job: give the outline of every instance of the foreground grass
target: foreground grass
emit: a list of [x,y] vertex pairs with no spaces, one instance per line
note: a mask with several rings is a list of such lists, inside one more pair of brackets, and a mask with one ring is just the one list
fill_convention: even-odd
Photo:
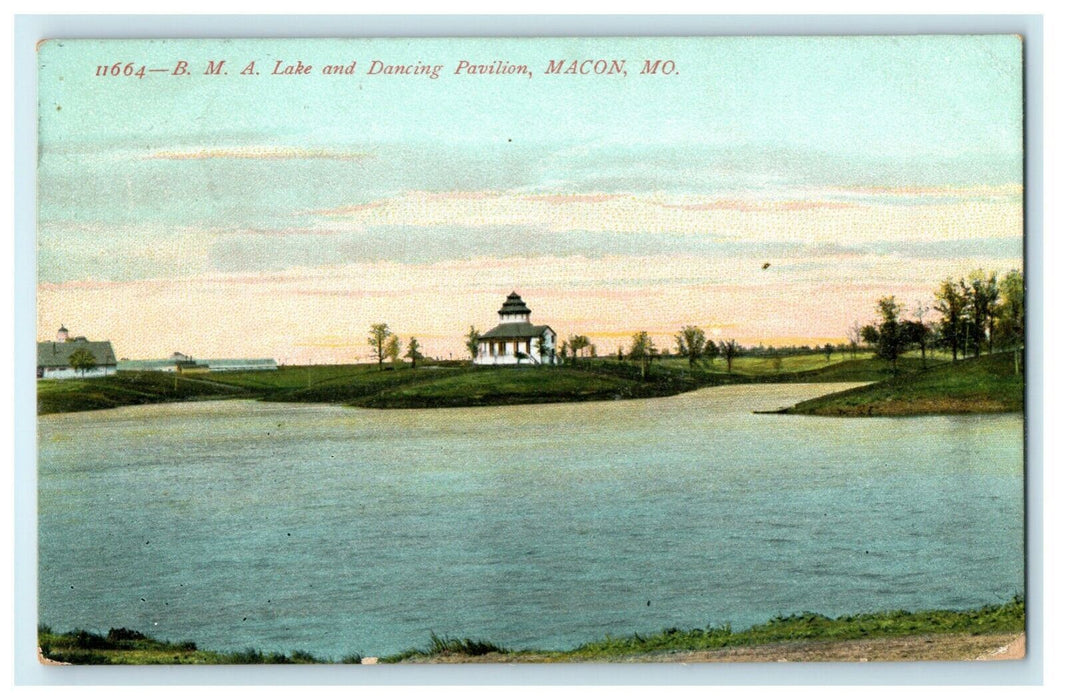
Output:
[[814,613],[778,617],[766,623],[735,632],[729,626],[682,630],[668,629],[655,634],[608,637],[566,651],[510,650],[485,641],[432,637],[429,647],[409,650],[381,659],[382,663],[436,660],[460,660],[490,655],[492,661],[585,662],[627,660],[639,661],[644,656],[755,647],[789,642],[866,640],[934,635],[987,635],[1023,632],[1025,627],[1025,608],[1023,599],[1018,597],[1009,603],[962,611],[897,611],[830,618]]
[[[106,635],[80,630],[57,634],[45,626],[38,629],[38,645],[44,658],[61,663],[88,665],[224,664],[288,664],[333,663],[328,659],[317,658],[307,652],[295,651],[288,654],[263,652],[250,648],[243,651],[225,653],[199,650],[194,642],[188,641],[175,643],[153,639],[133,630],[112,628]],[[361,663],[361,658],[357,654],[342,659],[339,663]]]
[[1013,352],[963,360],[956,363],[942,363],[927,370],[893,378],[871,385],[820,397],[797,404],[781,413],[834,416],[887,416],[1011,412],[1023,410],[1024,374],[1015,369]]
[[687,630],[668,629],[656,634],[644,636],[637,634],[622,638],[606,638],[552,656],[558,660],[570,661],[579,660],[590,661],[653,653],[711,650],[729,647],[752,646],[795,641],[827,640],[835,641],[937,634],[967,634],[976,635],[1023,631],[1025,616],[1024,601],[1018,598],[1010,603],[964,611],[897,611],[830,618],[812,612],[778,618],[735,633],[729,626]]
[[[746,649],[788,642],[839,642],[853,640],[877,640],[920,636],[999,635],[1025,631],[1025,603],[1019,596],[1009,603],[961,611],[938,610],[914,612],[899,611],[843,616],[834,619],[813,613],[779,617],[738,632],[727,626],[685,630],[669,629],[653,634],[603,638],[569,650],[513,650],[487,641],[431,635],[429,645],[379,659],[381,663],[470,660],[560,662],[649,660],[656,655],[729,649]],[[38,642],[44,656],[55,661],[77,664],[245,664],[268,663],[337,663],[298,651],[288,654],[266,653],[251,649],[231,654],[199,650],[193,642],[173,643],[151,639],[135,631],[120,629],[102,635],[80,630],[58,634],[43,626],[38,633]],[[361,663],[361,656],[352,653],[339,663]]]

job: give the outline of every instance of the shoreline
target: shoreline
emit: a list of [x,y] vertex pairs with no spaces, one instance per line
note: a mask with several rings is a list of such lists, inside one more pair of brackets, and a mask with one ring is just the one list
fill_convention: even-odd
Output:
[[660,632],[619,637],[608,636],[565,650],[509,649],[484,640],[431,635],[428,646],[377,657],[350,654],[339,660],[316,657],[305,651],[267,654],[250,647],[241,652],[201,651],[193,641],[171,642],[154,639],[132,629],[110,629],[106,635],[80,630],[57,634],[45,626],[37,630],[41,663],[84,665],[111,664],[387,664],[636,662],[813,661],[1011,660],[1025,657],[1026,606],[1020,595],[1010,602],[963,610],[892,611],[851,615],[830,618],[812,612],[780,617],[734,632],[730,626],[684,629],[669,628]]
[[658,365],[645,377],[631,364],[602,360],[555,368],[533,366],[508,368],[431,365],[418,371],[405,367],[381,369],[365,365],[331,365],[281,368],[275,372],[186,377],[148,372],[131,372],[93,379],[51,381],[37,384],[37,416],[140,405],[234,399],[249,399],[281,403],[319,403],[382,410],[450,408],[596,402],[671,397],[711,387],[772,384],[862,383],[856,388],[834,392],[779,409],[753,411],[762,414],[850,417],[976,414],[1015,412],[1023,409],[1024,375],[1013,376],[1011,359],[996,355],[923,367],[916,361],[902,364],[896,373],[888,373],[887,365],[878,360],[845,360],[807,371],[758,374],[712,372]]

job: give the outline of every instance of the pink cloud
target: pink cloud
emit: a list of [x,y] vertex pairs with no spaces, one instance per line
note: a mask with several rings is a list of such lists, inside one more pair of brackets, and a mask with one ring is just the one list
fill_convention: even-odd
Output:
[[805,201],[801,200],[769,201],[757,202],[732,199],[723,199],[710,202],[687,204],[661,204],[662,208],[690,211],[708,211],[721,210],[747,212],[802,211],[824,209],[834,210],[855,208],[859,205],[853,203],[818,200]]
[[300,212],[307,213],[326,216],[340,216],[347,215],[384,207],[386,202],[381,200],[371,202],[337,207],[319,210],[313,210],[309,212]]
[[969,196],[1000,196],[1019,195],[1023,193],[1023,186],[1019,184],[1007,184],[996,186],[972,186],[968,187],[946,186],[900,186],[894,187],[872,186],[857,186],[840,188],[841,191],[860,194],[906,196],[950,197]]
[[619,198],[622,195],[614,194],[546,194],[544,195],[531,195],[523,198],[528,201],[543,202],[551,204],[586,203],[600,203]]
[[226,159],[280,160],[308,159],[358,161],[371,157],[365,153],[319,149],[313,149],[289,147],[253,146],[251,147],[224,147],[181,150],[165,150],[155,151],[147,155],[146,159],[159,160],[193,160]]
[[411,196],[420,197],[431,201],[450,200],[477,200],[495,198],[502,196],[500,193],[488,191],[446,191],[444,192],[411,192]]
[[344,232],[331,229],[305,228],[287,227],[276,229],[262,229],[254,228],[225,230],[216,232],[222,235],[244,235],[274,237],[297,236],[335,236]]

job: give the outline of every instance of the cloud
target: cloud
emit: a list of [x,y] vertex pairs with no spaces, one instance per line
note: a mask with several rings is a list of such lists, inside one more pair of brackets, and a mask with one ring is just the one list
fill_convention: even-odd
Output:
[[177,150],[159,150],[153,151],[142,157],[152,160],[207,160],[211,159],[270,160],[330,160],[359,161],[372,157],[368,154],[359,152],[273,146],[240,146],[238,147],[214,147],[192,148]]
[[859,186],[839,187],[838,192],[871,195],[943,198],[1018,197],[1023,194],[1023,185],[1015,183],[1007,183],[998,185],[944,186],[924,186],[914,185],[889,187]]
[[819,209],[847,209],[856,208],[857,204],[850,202],[827,201],[819,200],[747,201],[736,199],[722,199],[693,204],[661,204],[664,208],[677,209],[688,211],[709,211],[720,210],[746,212],[772,212],[805,211]]
[[[450,191],[432,192],[411,191],[374,201],[373,205],[340,206],[316,211],[322,226],[342,225],[366,230],[405,227],[501,228],[524,227],[535,233],[601,232],[619,235],[694,235],[751,242],[784,241],[793,243],[850,245],[861,241],[942,241],[975,238],[1021,238],[1023,230],[1023,205],[1018,197],[988,196],[979,188],[970,195],[944,197],[938,189],[926,196],[908,194],[905,200],[896,192],[851,191],[847,200],[838,188],[831,190],[778,191],[771,197],[757,190],[694,196],[663,193],[559,193],[538,196],[519,192]],[[968,189],[942,191],[969,193]]]
[[529,201],[542,202],[553,204],[589,203],[601,203],[623,196],[618,194],[594,193],[596,194],[549,194],[528,196],[525,199]]

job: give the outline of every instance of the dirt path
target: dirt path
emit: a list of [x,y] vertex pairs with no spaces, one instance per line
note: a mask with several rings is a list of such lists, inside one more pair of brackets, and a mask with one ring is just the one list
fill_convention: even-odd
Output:
[[848,661],[855,662],[878,661],[959,660],[1002,660],[1024,658],[1024,635],[1000,634],[983,636],[961,635],[935,635],[865,640],[798,642],[716,651],[673,655],[659,660],[666,661],[738,662],[793,661]]
[[1022,633],[1008,644],[998,648],[978,658],[978,660],[1017,660],[1025,658],[1026,652],[1026,637]]
[[[942,634],[860,640],[830,641],[798,641],[707,651],[646,654],[615,659],[612,661],[647,663],[757,662],[816,662],[839,661],[862,662],[875,661],[978,660],[1001,661],[1023,659],[1025,655],[1025,634],[1012,633],[983,635],[959,634]],[[508,655],[490,654],[482,657],[449,656],[425,660],[411,660],[415,663],[531,663],[549,661],[570,661],[537,654],[516,654]],[[609,660],[591,659],[599,663]]]

